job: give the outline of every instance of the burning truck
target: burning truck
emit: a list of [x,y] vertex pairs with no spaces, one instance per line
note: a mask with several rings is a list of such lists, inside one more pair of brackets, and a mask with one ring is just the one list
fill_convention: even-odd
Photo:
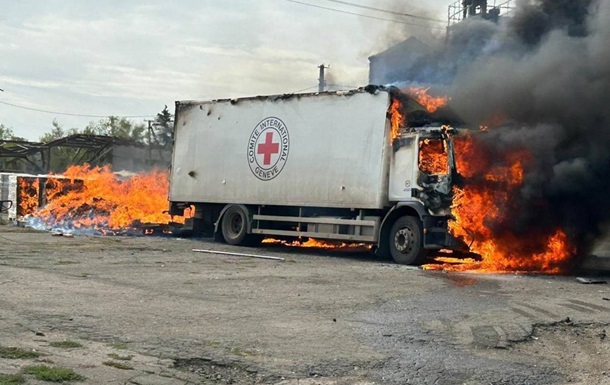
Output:
[[390,256],[400,264],[420,264],[429,250],[467,248],[449,233],[454,180],[458,177],[454,152],[455,129],[434,123],[429,112],[438,107],[432,102],[427,109],[405,93],[394,87],[369,86],[352,91],[286,95],[205,101],[176,102],[175,139],[169,189],[170,215],[180,215],[194,207],[196,212],[190,222],[195,230],[207,230],[231,245],[253,244],[265,237],[308,238],[373,244],[380,255]]

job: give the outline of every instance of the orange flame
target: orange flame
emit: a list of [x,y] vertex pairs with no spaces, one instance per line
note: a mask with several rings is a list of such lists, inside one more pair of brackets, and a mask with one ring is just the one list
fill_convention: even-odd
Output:
[[[137,175],[125,180],[121,180],[111,171],[109,166],[91,168],[88,164],[83,166],[70,166],[64,174],[65,179],[49,179],[46,184],[48,204],[36,213],[35,217],[39,218],[48,225],[63,225],[68,224],[75,228],[114,229],[130,228],[134,223],[168,223],[171,217],[163,212],[167,209],[168,176],[166,172],[156,171]],[[184,221],[182,217],[174,221]]]
[[270,238],[267,238],[262,241],[263,244],[272,244],[283,245],[291,247],[316,248],[327,249],[350,249],[361,248],[370,249],[372,245],[361,243],[349,243],[334,241],[330,241],[318,240],[310,238],[305,241],[298,240],[290,241],[292,242]]
[[410,87],[406,92],[413,98],[421,105],[426,108],[429,113],[434,113],[440,108],[446,105],[450,99],[450,98],[446,96],[442,96],[434,97],[428,94],[430,88],[416,87]]
[[398,99],[394,98],[392,102],[388,111],[390,115],[391,129],[390,137],[392,141],[393,141],[399,137],[401,128],[403,128],[405,123],[404,122],[405,116],[401,113],[402,105]]
[[38,179],[29,177],[18,177],[18,207],[17,216],[19,217],[34,213],[38,209],[39,205],[40,188]]
[[[433,113],[440,108],[446,105],[450,98],[446,96],[441,96],[435,97],[428,94],[429,88],[412,87],[404,91],[408,95],[427,110],[429,113]],[[391,128],[390,138],[393,141],[400,136],[400,130],[406,126],[406,117],[403,110],[404,106],[399,99],[394,97],[388,110],[388,115],[390,116]]]
[[434,140],[426,139],[420,141],[419,146],[420,149],[419,154],[419,166],[422,172],[434,175],[443,175],[448,173],[448,156],[444,140]]
[[[559,228],[547,233],[540,230],[530,234],[516,234],[503,227],[512,211],[520,209],[515,204],[524,176],[524,169],[532,156],[524,150],[505,153],[501,162],[490,162],[477,142],[471,137],[463,137],[455,141],[457,169],[464,178],[477,178],[462,187],[455,187],[452,208],[453,220],[448,223],[450,232],[470,245],[470,250],[481,256],[482,261],[468,261],[460,265],[442,265],[443,270],[475,270],[493,272],[542,272],[552,274],[558,274],[564,271],[575,250],[570,246],[565,232]],[[438,269],[439,265],[426,265],[427,269]]]

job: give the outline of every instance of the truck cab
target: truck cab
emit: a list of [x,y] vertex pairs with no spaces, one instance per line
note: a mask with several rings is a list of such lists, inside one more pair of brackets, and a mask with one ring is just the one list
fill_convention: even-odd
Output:
[[[393,207],[385,221],[394,222],[392,228],[385,229],[387,234],[380,236],[380,249],[383,253],[390,254],[398,263],[411,264],[423,261],[428,250],[441,249],[463,248],[459,242],[447,232],[447,223],[451,216],[451,209],[453,194],[453,183],[457,175],[455,160],[453,136],[458,132],[447,126],[406,129],[392,143],[393,150],[390,165],[389,188],[389,199]],[[385,238],[387,245],[382,243]]]

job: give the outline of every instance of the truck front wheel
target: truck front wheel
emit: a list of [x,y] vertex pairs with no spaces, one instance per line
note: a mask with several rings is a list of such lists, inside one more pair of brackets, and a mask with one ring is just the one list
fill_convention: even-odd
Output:
[[227,209],[222,217],[221,224],[221,230],[223,237],[228,244],[235,245],[243,244],[247,236],[248,215],[240,206],[232,206]]
[[422,244],[423,234],[421,221],[417,218],[410,216],[404,216],[397,219],[393,225],[390,232],[389,245],[390,253],[395,262],[400,264],[411,265],[421,264],[425,258],[425,253]]

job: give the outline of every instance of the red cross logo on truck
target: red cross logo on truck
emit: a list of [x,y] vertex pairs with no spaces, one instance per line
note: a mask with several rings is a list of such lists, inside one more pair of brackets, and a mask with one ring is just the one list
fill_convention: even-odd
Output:
[[258,144],[257,153],[263,155],[263,165],[266,166],[270,165],[271,161],[271,156],[279,153],[280,143],[273,143],[273,136],[274,136],[273,132],[266,132],[266,138],[264,143]]
[[287,127],[281,119],[274,117],[267,117],[258,123],[252,132],[248,141],[247,154],[248,163],[252,173],[259,179],[263,181],[267,181],[273,179],[278,176],[285,166],[288,157],[290,145],[289,135]]

